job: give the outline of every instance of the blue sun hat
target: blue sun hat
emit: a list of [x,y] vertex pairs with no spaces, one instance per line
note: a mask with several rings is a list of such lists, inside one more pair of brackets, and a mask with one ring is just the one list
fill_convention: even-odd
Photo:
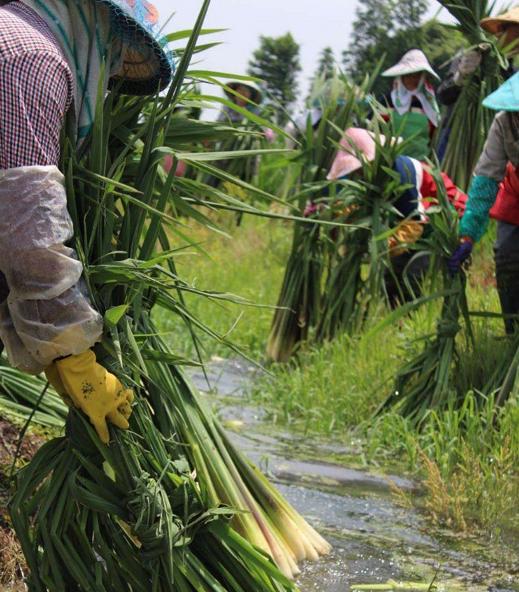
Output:
[[158,11],[155,6],[146,0],[95,0],[98,4],[106,6],[110,9],[115,33],[123,38],[125,46],[125,52],[120,75],[113,76],[113,84],[117,85],[122,93],[133,95],[145,95],[155,93],[158,88],[163,89],[169,84],[174,70],[173,54],[167,47],[166,38],[160,36]]
[[494,92],[487,97],[483,102],[483,106],[498,111],[519,111],[519,73],[516,73],[504,83]]

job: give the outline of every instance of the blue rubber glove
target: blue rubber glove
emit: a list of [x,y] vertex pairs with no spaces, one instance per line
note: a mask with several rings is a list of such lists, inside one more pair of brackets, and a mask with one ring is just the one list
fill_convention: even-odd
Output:
[[470,256],[472,252],[473,248],[473,243],[471,239],[463,238],[451,257],[447,260],[447,266],[451,274],[455,274],[459,272],[460,269],[463,264]]

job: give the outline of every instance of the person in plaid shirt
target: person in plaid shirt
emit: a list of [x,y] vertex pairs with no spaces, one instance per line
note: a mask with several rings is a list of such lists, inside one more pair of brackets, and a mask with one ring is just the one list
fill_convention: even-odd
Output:
[[91,347],[101,338],[102,319],[89,300],[81,278],[83,269],[74,251],[66,245],[73,236],[72,222],[68,213],[64,179],[58,168],[60,157],[60,138],[66,117],[74,120],[78,147],[83,144],[93,123],[96,95],[104,64],[122,92],[130,94],[151,94],[169,83],[173,66],[170,57],[154,31],[158,17],[155,8],[144,0],[12,0],[0,0],[0,337],[12,366],[33,374],[44,372],[57,391],[86,413],[104,443],[109,441],[108,422],[127,429],[133,394],[97,362]]

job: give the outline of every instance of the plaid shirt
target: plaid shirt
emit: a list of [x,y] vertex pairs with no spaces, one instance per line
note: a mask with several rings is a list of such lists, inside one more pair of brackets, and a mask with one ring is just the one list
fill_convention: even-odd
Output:
[[0,170],[24,166],[38,166],[57,165],[60,157],[60,136],[66,113],[73,100],[73,76],[56,40],[44,21],[32,10],[17,0],[0,8]]

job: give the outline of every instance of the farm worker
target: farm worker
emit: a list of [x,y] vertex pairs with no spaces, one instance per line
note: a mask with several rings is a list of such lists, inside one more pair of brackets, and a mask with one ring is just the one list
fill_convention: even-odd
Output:
[[[232,81],[226,84],[224,91],[228,98],[234,105],[247,110],[253,113],[258,113],[260,105],[262,101],[262,93],[258,86],[252,81]],[[243,114],[228,105],[225,104],[218,118],[218,121],[233,123],[240,123],[244,118]]]
[[440,122],[440,113],[431,79],[440,80],[424,53],[418,49],[412,49],[406,53],[396,65],[383,72],[381,76],[393,78],[393,88],[385,100],[389,110],[389,118],[393,124],[394,133],[406,140],[410,139],[407,150],[409,156],[421,160],[431,156],[431,140]]
[[[387,274],[385,280],[388,297],[391,306],[395,307],[403,300],[410,301],[420,293],[420,286],[428,267],[428,258],[424,256],[417,257],[404,246],[413,244],[422,236],[427,219],[426,214],[428,208],[437,203],[438,185],[428,165],[411,157],[401,155],[396,157],[392,169],[400,175],[401,185],[411,185],[398,198],[393,205],[401,218],[388,242],[388,246],[393,270]],[[337,180],[361,176],[364,164],[375,161],[377,146],[375,135],[366,130],[358,128],[349,128],[345,132],[340,144],[341,148],[338,152],[328,175],[328,180]],[[445,173],[441,173],[447,196],[460,215],[464,212],[467,196],[458,189]],[[384,144],[386,140],[383,136],[379,136],[380,143]]]
[[[249,122],[244,113],[233,108],[233,104],[241,109],[256,115],[260,115],[261,104],[263,97],[261,90],[253,81],[240,81],[228,82],[224,90],[232,105],[224,105],[217,120],[233,125],[245,125],[249,124],[252,129],[259,130],[254,122]],[[259,169],[259,156],[246,158],[220,161],[217,166],[245,182],[250,184]],[[210,176],[207,180],[208,184],[217,187],[221,186],[226,193],[232,197],[245,202],[249,196],[248,191],[241,186],[229,180],[222,182],[216,176]],[[219,143],[218,151],[234,151],[238,148],[251,150],[259,147],[252,137],[244,144],[235,138],[230,141]],[[275,138],[275,133],[271,128],[259,128],[266,142],[272,142]],[[237,225],[241,224],[242,214],[237,213]]]
[[[465,84],[478,69],[481,64],[483,54],[486,50],[485,43],[478,47],[469,49],[456,56],[452,62],[446,77],[437,89],[438,101],[449,108],[444,118],[440,139],[438,145],[438,156],[440,160],[444,157],[450,133],[450,121],[454,107]],[[519,38],[519,6],[499,16],[485,18],[480,23],[483,29],[497,37],[503,46],[508,49],[511,55],[516,55],[519,50],[517,43]],[[501,73],[507,79],[515,73],[515,69],[511,65]]]
[[73,237],[72,221],[68,212],[64,178],[58,168],[60,156],[60,136],[67,118],[71,122],[79,148],[88,149],[87,137],[92,125],[103,68],[109,73],[109,80],[126,94],[149,94],[167,85],[171,76],[170,58],[153,33],[158,14],[152,5],[140,0],[24,0],[1,3],[0,12],[0,267],[1,273],[0,336],[12,366],[35,375],[43,371],[59,393],[85,412],[104,443],[109,441],[108,422],[127,429],[133,395],[117,378],[96,362],[92,346],[102,338],[103,320],[89,300],[82,277],[83,268],[74,250],[67,245]]
[[[481,156],[476,167],[470,188],[466,211],[460,223],[460,244],[448,262],[449,267],[454,274],[471,254],[474,246],[483,236],[487,230],[490,216],[497,220],[497,238],[494,249],[497,285],[503,315],[519,315],[519,112],[519,72],[486,98],[482,105],[498,112],[491,127]],[[504,319],[507,333],[513,333],[516,321],[509,317]]]
[[[232,81],[227,84],[225,90],[226,95],[235,105],[248,111],[254,114],[259,114],[263,97],[262,92],[256,83],[252,81],[242,82],[244,81]],[[244,115],[232,108],[231,106],[225,105],[218,118],[218,121],[233,123],[241,123],[244,119]],[[267,142],[272,142],[276,136],[274,131],[269,128],[264,128],[263,133]]]

